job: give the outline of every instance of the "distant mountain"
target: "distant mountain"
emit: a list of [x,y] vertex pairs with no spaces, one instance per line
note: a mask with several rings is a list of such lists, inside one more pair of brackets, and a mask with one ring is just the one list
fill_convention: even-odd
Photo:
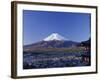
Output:
[[69,39],[66,39],[66,38],[62,36],[57,33],[53,33],[44,39],[42,40],[46,41],[59,40],[60,41],[64,40],[64,41]]
[[43,48],[67,48],[75,46],[79,43],[77,42],[76,42],[69,40],[62,36],[57,33],[52,33],[52,34],[41,41],[39,41],[39,42],[28,45],[26,45],[24,46],[24,50],[31,50]]

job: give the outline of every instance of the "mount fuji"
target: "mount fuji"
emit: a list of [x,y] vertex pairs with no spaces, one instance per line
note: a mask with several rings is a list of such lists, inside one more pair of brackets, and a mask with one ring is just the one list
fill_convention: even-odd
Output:
[[58,40],[60,41],[69,40],[67,39],[66,38],[62,36],[57,33],[52,33],[52,34],[45,38],[44,41],[47,41]]
[[77,45],[78,43],[79,42],[72,41],[64,37],[57,33],[52,33],[52,34],[48,36],[42,40],[38,42],[28,45],[25,45],[24,47],[24,51],[25,51],[29,50],[28,51],[32,50],[30,51],[34,50],[43,49],[43,48],[47,49],[50,48],[48,49],[53,48],[69,48]]

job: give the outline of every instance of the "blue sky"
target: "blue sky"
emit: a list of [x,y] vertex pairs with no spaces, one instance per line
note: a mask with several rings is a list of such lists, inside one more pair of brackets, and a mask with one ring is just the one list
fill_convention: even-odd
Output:
[[77,13],[63,12],[59,12],[43,11],[37,11],[27,10],[23,10],[23,37],[24,35],[23,40],[24,40],[23,43],[25,45],[37,42],[42,40],[46,37],[52,33],[56,32],[57,33],[58,33],[63,36],[71,40],[79,42],[82,41],[87,40],[90,36],[90,19],[91,15],[87,13]]

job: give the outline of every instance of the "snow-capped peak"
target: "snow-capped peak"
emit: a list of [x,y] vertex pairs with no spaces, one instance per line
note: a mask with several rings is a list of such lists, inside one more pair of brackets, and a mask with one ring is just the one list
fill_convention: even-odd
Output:
[[69,40],[67,39],[66,38],[62,36],[57,33],[53,33],[44,39],[42,40],[47,41],[58,40],[62,41],[60,40]]

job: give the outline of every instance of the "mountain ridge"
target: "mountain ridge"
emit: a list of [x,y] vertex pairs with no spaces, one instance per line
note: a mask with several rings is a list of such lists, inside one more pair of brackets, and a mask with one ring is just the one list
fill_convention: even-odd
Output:
[[66,48],[77,47],[77,44],[79,44],[79,42],[73,41],[66,38],[57,33],[52,33],[52,34],[48,36],[42,40],[38,42],[31,44],[23,46],[24,50],[24,51],[29,50],[29,51],[33,50],[44,49],[42,48],[47,49],[53,48],[51,49],[56,48],[54,49],[59,48],[57,49],[62,48]]
[[77,42],[69,41],[61,41],[57,40],[53,40],[51,41],[42,41],[32,44],[24,46],[24,51],[28,50],[41,49],[46,48],[44,49],[53,48],[69,48],[77,45],[78,43]]

